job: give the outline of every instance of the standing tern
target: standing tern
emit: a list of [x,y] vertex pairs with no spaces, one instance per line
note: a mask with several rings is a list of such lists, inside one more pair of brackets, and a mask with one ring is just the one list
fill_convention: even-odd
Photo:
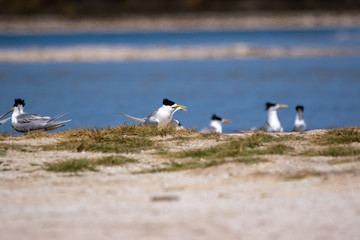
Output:
[[176,126],[177,128],[181,126],[179,122],[173,118],[174,113],[180,110],[186,111],[186,107],[182,105],[179,105],[172,101],[168,99],[163,99],[163,105],[157,110],[153,112],[146,118],[139,118],[131,116],[126,114],[120,113],[122,115],[129,118],[144,124],[144,125],[149,126],[165,127],[169,125],[170,123],[170,126]]
[[291,130],[294,132],[302,132],[306,130],[306,124],[304,118],[303,111],[304,113],[304,107],[302,105],[298,105],[297,107],[296,105],[296,116],[293,129]]
[[206,133],[213,132],[222,133],[222,123],[228,123],[232,122],[230,120],[221,118],[214,114],[213,114],[211,119],[210,124],[209,126],[201,130],[202,133]]
[[11,119],[13,129],[19,132],[23,132],[24,133],[37,130],[44,131],[48,131],[57,129],[66,126],[63,124],[72,120],[54,121],[57,119],[64,115],[64,114],[58,116],[53,118],[46,116],[43,117],[37,114],[29,114],[24,112],[24,107],[25,103],[23,99],[16,99],[13,108],[7,113],[1,116],[0,121],[4,117],[11,112],[13,112]]
[[267,124],[260,128],[259,130],[262,130],[268,132],[283,132],[283,129],[278,118],[277,111],[277,109],[285,108],[289,108],[288,107],[287,105],[276,104],[267,102],[266,105],[266,109],[268,117],[268,119]]

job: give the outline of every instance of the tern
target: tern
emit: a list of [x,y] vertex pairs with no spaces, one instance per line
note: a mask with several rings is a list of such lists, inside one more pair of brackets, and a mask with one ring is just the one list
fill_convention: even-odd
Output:
[[163,105],[157,110],[151,113],[148,117],[144,118],[139,118],[131,116],[126,114],[120,113],[122,115],[129,118],[144,124],[144,125],[149,126],[165,127],[169,125],[177,128],[181,128],[181,125],[178,120],[173,119],[173,114],[179,110],[186,111],[186,107],[182,105],[179,105],[172,101],[168,99],[163,99]]
[[277,109],[285,108],[289,108],[288,107],[287,105],[277,104],[267,102],[266,105],[266,109],[268,117],[268,121],[265,123],[268,123],[259,129],[260,130],[262,130],[268,132],[283,132],[283,129],[278,118],[277,111]]
[[11,119],[11,123],[14,130],[25,133],[38,130],[43,131],[48,131],[58,129],[66,125],[63,124],[72,120],[54,121],[57,119],[64,115],[64,114],[58,116],[53,118],[46,116],[41,116],[37,114],[29,114],[24,112],[25,103],[23,99],[16,99],[13,108],[8,112],[0,117],[0,121],[4,117],[11,112],[13,112]]
[[232,122],[230,120],[221,118],[214,114],[213,114],[211,118],[210,125],[207,127],[201,130],[202,134],[203,133],[213,132],[222,133],[222,123],[228,123]]
[[291,130],[294,132],[302,132],[306,130],[306,124],[304,118],[303,111],[304,113],[304,107],[302,105],[298,105],[297,107],[296,105],[296,116],[293,129]]

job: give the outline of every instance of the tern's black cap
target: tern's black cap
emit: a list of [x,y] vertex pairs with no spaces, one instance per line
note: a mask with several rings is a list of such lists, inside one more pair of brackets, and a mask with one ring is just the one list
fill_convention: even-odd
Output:
[[211,120],[217,120],[221,121],[223,119],[217,116],[218,115],[213,114]]
[[304,111],[304,106],[300,105],[296,106],[296,111]]
[[14,107],[18,106],[19,105],[25,106],[25,103],[23,99],[18,98],[16,99],[15,100]]
[[163,105],[171,106],[175,104],[176,103],[166,98],[164,99],[163,100]]
[[277,106],[276,105],[276,104],[268,102],[266,104],[266,110],[267,110],[271,107]]

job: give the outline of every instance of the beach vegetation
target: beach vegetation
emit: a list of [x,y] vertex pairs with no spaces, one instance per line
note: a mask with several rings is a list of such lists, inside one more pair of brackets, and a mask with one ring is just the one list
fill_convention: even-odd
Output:
[[52,162],[48,162],[44,164],[44,168],[46,171],[59,172],[67,172],[74,173],[84,171],[93,171],[95,172],[100,171],[95,167],[100,166],[117,166],[122,165],[128,163],[133,163],[138,162],[134,159],[119,155],[114,156],[110,156],[98,158],[91,159],[85,158],[69,159]]

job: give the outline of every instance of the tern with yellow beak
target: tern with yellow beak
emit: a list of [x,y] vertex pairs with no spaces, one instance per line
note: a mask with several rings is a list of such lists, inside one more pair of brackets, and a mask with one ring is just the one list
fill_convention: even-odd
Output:
[[267,102],[266,105],[266,109],[268,117],[268,121],[265,123],[268,123],[259,129],[260,130],[262,130],[266,132],[283,132],[283,129],[278,118],[277,111],[277,109],[285,108],[289,108],[288,107],[287,105],[277,104]]
[[231,121],[230,120],[221,118],[214,114],[213,115],[211,119],[210,123],[211,124],[207,127],[201,130],[202,133],[206,133],[213,132],[222,133],[222,123],[231,123]]
[[57,129],[66,125],[63,124],[72,120],[54,121],[65,114],[53,118],[46,116],[43,117],[37,114],[29,114],[24,112],[24,107],[25,103],[23,99],[15,99],[14,107],[7,113],[1,116],[0,121],[4,117],[11,112],[13,112],[11,119],[13,129],[19,132],[23,132],[24,133],[37,130],[44,131],[48,131]]
[[169,123],[172,127],[174,123],[175,125],[176,123],[172,121],[178,121],[173,119],[173,116],[175,112],[179,110],[186,111],[186,107],[182,105],[179,105],[172,101],[168,99],[163,99],[163,105],[157,110],[153,112],[146,118],[139,118],[128,115],[121,113],[124,116],[134,120],[142,123],[147,126],[150,126],[165,127],[169,125]]

